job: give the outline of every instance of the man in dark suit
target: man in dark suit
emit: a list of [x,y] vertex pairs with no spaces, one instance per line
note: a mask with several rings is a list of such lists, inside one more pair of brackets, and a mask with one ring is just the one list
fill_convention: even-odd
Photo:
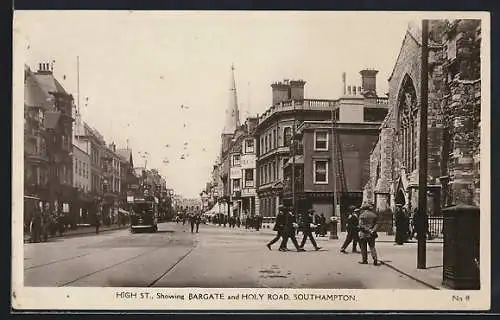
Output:
[[291,239],[297,251],[305,251],[304,249],[299,246],[295,236],[296,226],[297,228],[295,216],[288,210],[285,211],[287,211],[286,216],[286,221],[284,229],[284,236],[280,246],[280,251],[287,251],[287,245],[288,239]]
[[303,235],[303,237],[301,243],[300,248],[303,248],[307,240],[307,238],[309,238],[314,247],[316,251],[322,249],[317,244],[312,234],[312,231],[311,224],[313,224],[313,213],[316,212],[312,209],[309,209],[307,213],[303,215],[303,217],[301,223],[301,227]]
[[[265,245],[267,246],[269,250],[271,250],[271,246],[275,243],[281,238],[284,238],[284,232],[286,221],[285,209],[284,206],[280,205],[279,210],[279,212],[276,218],[275,224],[273,230],[277,232],[276,236],[267,244]],[[282,251],[281,248],[280,246],[280,251]]]
[[352,241],[353,243],[353,248],[352,252],[357,252],[357,245],[359,241],[358,228],[359,221],[358,218],[359,209],[355,209],[352,205],[352,207],[350,207],[350,212],[351,211],[347,219],[347,228],[346,226],[347,235],[345,240],[342,246],[340,251],[343,253],[347,253],[346,249]]

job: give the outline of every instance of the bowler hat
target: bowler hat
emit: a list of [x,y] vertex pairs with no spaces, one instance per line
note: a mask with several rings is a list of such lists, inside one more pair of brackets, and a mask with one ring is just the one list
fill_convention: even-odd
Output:
[[313,209],[308,209],[307,213],[308,212],[309,213],[313,213],[316,211]]

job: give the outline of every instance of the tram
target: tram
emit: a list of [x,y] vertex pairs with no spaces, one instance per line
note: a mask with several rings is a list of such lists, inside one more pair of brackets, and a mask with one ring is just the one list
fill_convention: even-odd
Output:
[[140,231],[158,232],[158,220],[159,216],[158,209],[158,205],[154,198],[148,197],[143,198],[135,198],[129,203],[130,207],[130,229],[132,233]]

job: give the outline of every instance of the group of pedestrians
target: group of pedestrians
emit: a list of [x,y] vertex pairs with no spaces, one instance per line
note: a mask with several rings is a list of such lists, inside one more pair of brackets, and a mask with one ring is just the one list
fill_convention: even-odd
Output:
[[[313,216],[314,210],[310,210],[305,214],[301,220],[300,225],[297,222],[295,217],[290,210],[280,204],[279,210],[273,230],[277,232],[276,236],[268,243],[266,245],[269,250],[272,250],[272,245],[282,239],[278,250],[283,252],[289,250],[287,247],[288,240],[291,240],[297,251],[301,252],[305,251],[304,247],[307,239],[309,239],[316,251],[322,249],[317,244],[313,236]],[[296,237],[297,229],[302,230],[303,236],[300,246],[298,243]]]
[[367,204],[358,209],[353,206],[349,207],[349,214],[347,218],[347,224],[346,228],[347,234],[345,241],[341,247],[340,252],[347,254],[346,250],[352,241],[352,252],[357,253],[357,245],[359,244],[361,250],[362,260],[358,263],[363,264],[368,264],[368,246],[373,260],[373,265],[379,265],[376,247],[375,246],[376,240],[378,236],[377,232],[378,226],[378,216],[373,210],[373,206]]
[[50,236],[54,237],[58,233],[62,236],[66,230],[65,216],[55,211],[50,211],[48,203],[41,209],[37,207],[34,211],[30,223],[29,227],[30,235],[30,242],[35,243],[44,241],[46,242]]

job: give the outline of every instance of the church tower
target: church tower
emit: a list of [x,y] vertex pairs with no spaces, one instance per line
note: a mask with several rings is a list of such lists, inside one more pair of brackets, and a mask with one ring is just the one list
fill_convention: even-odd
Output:
[[236,129],[240,126],[239,111],[238,106],[236,89],[234,73],[234,67],[232,64],[231,69],[231,80],[229,94],[229,104],[227,110],[226,108],[225,121],[224,128],[222,134],[233,134]]

